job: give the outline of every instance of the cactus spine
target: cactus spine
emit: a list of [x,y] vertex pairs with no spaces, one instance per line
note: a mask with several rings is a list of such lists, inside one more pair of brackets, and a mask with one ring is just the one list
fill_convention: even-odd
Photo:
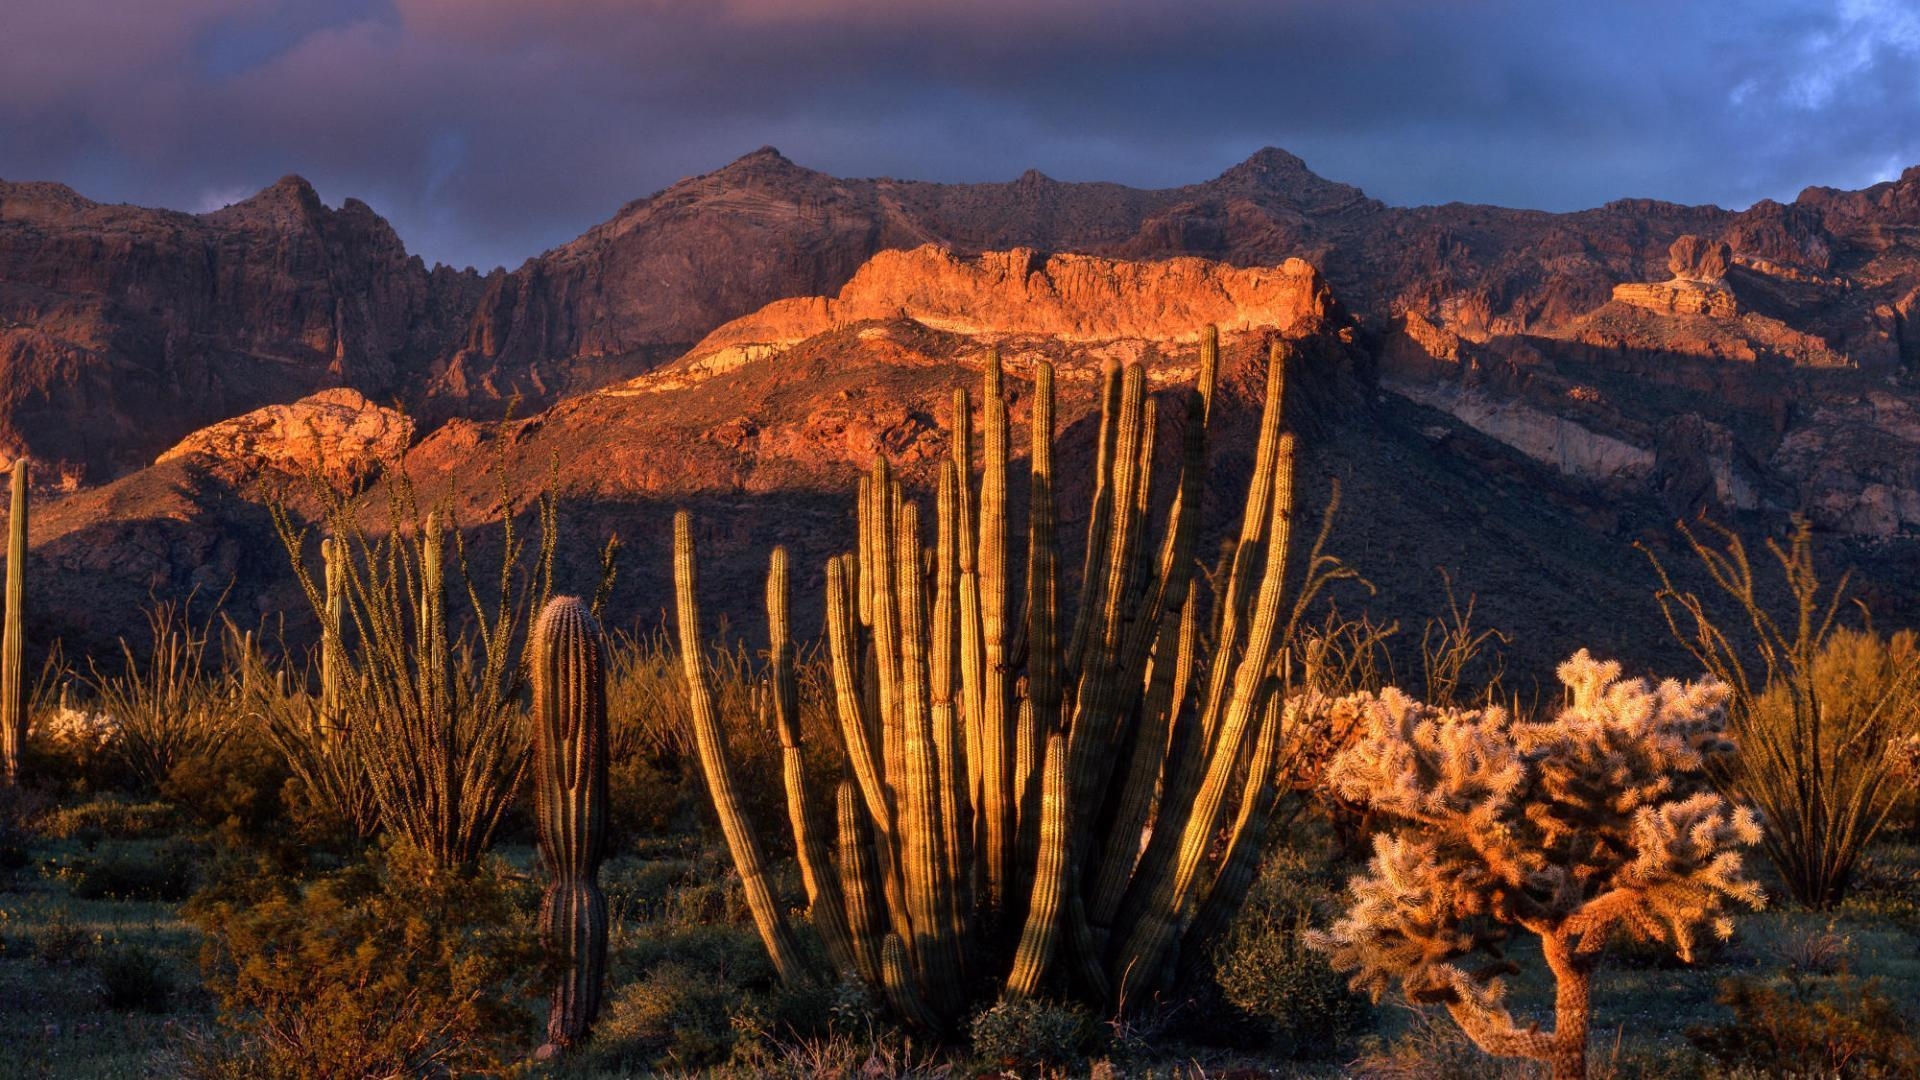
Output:
[[541,929],[548,948],[563,958],[562,976],[551,994],[544,1058],[556,1055],[586,1038],[602,1004],[605,976],[609,912],[597,879],[607,843],[608,759],[604,635],[586,605],[574,596],[550,600],[534,629],[532,677],[536,781],[535,794],[541,855],[552,878],[541,903]]
[[[1024,595],[1009,597],[1008,411],[998,351],[984,360],[978,443],[984,464],[975,487],[973,422],[966,392],[955,393],[952,459],[938,463],[933,559],[925,561],[920,511],[882,460],[859,483],[855,548],[828,561],[826,607],[834,704],[849,773],[836,798],[839,904],[831,904],[818,844],[800,839],[808,794],[789,774],[789,800],[815,920],[842,970],[855,970],[915,1026],[947,1031],[966,1014],[971,981],[989,976],[1017,997],[1056,988],[1116,1009],[1146,1001],[1205,947],[1239,902],[1276,796],[1273,772],[1282,737],[1283,612],[1293,499],[1293,439],[1283,420],[1285,349],[1271,351],[1256,460],[1238,540],[1206,596],[1194,586],[1195,553],[1220,362],[1217,334],[1201,336],[1197,384],[1170,403],[1180,412],[1179,476],[1164,523],[1153,520],[1155,452],[1161,410],[1141,365],[1109,366],[1101,380],[1096,472],[1082,579],[1070,622],[1064,620],[1054,533],[1054,371],[1044,362],[1034,364]],[[757,849],[744,850],[723,757],[701,751],[743,878],[763,882]],[[748,892],[783,977],[799,972],[761,914],[763,883]],[[683,651],[696,649],[690,586],[682,582]],[[776,665],[787,630],[776,617]]]
[[28,461],[23,457],[15,460],[12,469],[4,628],[0,633],[0,741],[3,745],[5,774],[8,784],[18,784],[28,731],[27,688],[24,670],[25,636],[24,630],[25,570],[28,547]]

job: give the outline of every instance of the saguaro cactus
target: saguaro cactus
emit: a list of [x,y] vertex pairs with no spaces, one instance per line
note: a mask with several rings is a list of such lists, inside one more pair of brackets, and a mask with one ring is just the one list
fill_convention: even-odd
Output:
[[23,456],[14,462],[11,477],[11,501],[6,579],[4,631],[0,631],[0,745],[3,751],[6,780],[9,784],[18,783],[27,734],[27,686],[24,670],[25,636],[24,632],[25,568],[28,546],[28,494],[29,464]]
[[587,1037],[601,1005],[604,987],[608,926],[606,902],[597,880],[607,843],[608,763],[604,635],[586,605],[576,597],[557,597],[547,604],[534,630],[532,677],[537,809],[540,851],[551,878],[541,908],[541,930],[549,948],[563,957],[562,974],[551,995],[547,1037],[539,1057],[553,1057]]
[[[1156,543],[1152,518],[1157,408],[1141,365],[1107,368],[1100,391],[1101,419],[1084,567],[1072,619],[1064,619],[1054,529],[1054,377],[1045,361],[1033,365],[1024,595],[1009,583],[1009,415],[999,354],[985,357],[979,435],[983,471],[975,488],[973,426],[967,394],[955,394],[952,459],[939,462],[932,559],[925,561],[920,513],[882,459],[859,484],[856,549],[828,561],[826,611],[836,712],[850,774],[837,799],[839,906],[834,908],[804,782],[789,770],[788,796],[815,921],[840,969],[858,971],[911,1024],[949,1031],[971,1005],[969,990],[989,976],[1014,996],[1064,989],[1105,1008],[1140,1006],[1179,972],[1181,952],[1201,952],[1243,892],[1249,862],[1274,803],[1274,762],[1288,715],[1281,696],[1294,446],[1283,419],[1285,347],[1271,348],[1259,443],[1239,541],[1204,620],[1192,582],[1218,362],[1217,336],[1202,336],[1198,385],[1176,399],[1182,438],[1178,484]],[[764,937],[784,977],[802,976],[758,860],[734,801],[725,756],[702,745],[702,760]],[[690,585],[682,583],[682,647],[695,665],[699,649]],[[774,618],[776,670],[788,650],[783,614]],[[770,596],[785,589],[785,560],[777,558]],[[1201,625],[1217,628],[1209,650],[1198,646]],[[696,685],[695,715],[712,709]],[[690,582],[690,543],[679,554]]]

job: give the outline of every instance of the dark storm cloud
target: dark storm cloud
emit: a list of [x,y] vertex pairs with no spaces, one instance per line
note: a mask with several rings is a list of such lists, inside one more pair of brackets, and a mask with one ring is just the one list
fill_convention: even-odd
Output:
[[204,210],[240,198],[289,171],[307,175],[331,203],[355,194],[389,217],[415,251],[456,264],[512,264],[603,219],[624,202],[770,142],[801,163],[834,173],[958,180],[1006,179],[1031,166],[1060,177],[1165,186],[1205,179],[1269,143],[1299,152],[1317,171],[1398,204],[1466,200],[1567,210],[1629,195],[1737,206],[1816,183],[1861,187],[1920,160],[1920,16],[1904,1],[1568,4],[1371,0],[1341,2],[998,0],[912,5],[884,0],[369,0],[332,4],[244,0],[67,0],[11,5],[0,16],[0,177],[62,179],[91,197]]

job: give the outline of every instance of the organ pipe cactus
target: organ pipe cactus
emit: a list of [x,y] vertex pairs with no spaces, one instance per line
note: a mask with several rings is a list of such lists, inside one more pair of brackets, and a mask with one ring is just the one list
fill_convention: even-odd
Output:
[[534,629],[532,676],[537,812],[540,852],[551,878],[541,906],[541,931],[549,949],[559,956],[561,975],[551,995],[546,1041],[539,1056],[551,1058],[586,1038],[599,1011],[604,990],[609,912],[597,878],[607,845],[608,741],[605,683],[606,660],[604,634],[585,603],[574,597],[557,597],[548,603]]
[[[790,769],[787,792],[814,920],[836,965],[873,985],[909,1023],[951,1032],[984,984],[1016,997],[1061,991],[1118,1011],[1144,1004],[1206,947],[1239,902],[1275,799],[1276,762],[1292,710],[1283,693],[1295,445],[1284,420],[1286,346],[1272,344],[1252,480],[1233,551],[1204,597],[1193,579],[1219,366],[1217,334],[1202,335],[1197,382],[1167,403],[1179,440],[1170,509],[1155,528],[1155,450],[1161,412],[1141,365],[1109,366],[1100,379],[1094,490],[1079,588],[1070,611],[1061,587],[1054,531],[1054,372],[1043,360],[1032,365],[1024,587],[1009,586],[1009,409],[998,352],[985,359],[977,434],[967,394],[954,395],[951,459],[939,462],[930,560],[919,512],[883,459],[859,483],[855,549],[827,561],[825,606],[835,716],[849,771],[837,799],[837,898],[803,778]],[[745,827],[714,722],[701,756],[763,936],[784,978],[806,978]],[[682,649],[700,655],[684,514],[678,524]],[[776,687],[787,654],[784,608],[773,624]],[[710,697],[694,687],[696,716],[711,713]],[[774,564],[784,606],[785,558]]]
[[696,556],[690,516],[683,510],[675,516],[674,535],[677,630],[688,688],[693,731],[702,769],[731,854],[740,873],[749,909],[779,976],[791,984],[809,976],[782,907],[774,897],[764,869],[764,859],[756,831],[745,814],[703,658],[705,654],[698,613]]
[[321,684],[321,719],[323,735],[331,736],[336,731],[341,704],[340,681],[342,638],[345,614],[345,552],[338,541],[328,538],[321,541],[325,603],[322,613]]
[[4,751],[5,776],[9,784],[18,784],[28,729],[27,686],[24,675],[25,636],[24,632],[25,568],[28,546],[28,461],[23,457],[15,460],[11,475],[11,495],[6,579],[4,629],[0,633],[0,750]]

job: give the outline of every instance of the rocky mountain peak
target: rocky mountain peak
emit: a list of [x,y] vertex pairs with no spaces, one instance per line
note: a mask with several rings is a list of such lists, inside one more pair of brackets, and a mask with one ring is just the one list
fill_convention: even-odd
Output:
[[1328,180],[1313,172],[1301,157],[1271,145],[1256,152],[1244,161],[1228,169],[1209,185],[1263,201],[1275,199],[1304,211],[1327,212],[1356,205],[1373,203],[1360,188]]
[[311,224],[328,212],[317,191],[306,178],[289,173],[249,198],[204,215],[209,220],[222,225],[251,225],[276,228],[297,227]]

